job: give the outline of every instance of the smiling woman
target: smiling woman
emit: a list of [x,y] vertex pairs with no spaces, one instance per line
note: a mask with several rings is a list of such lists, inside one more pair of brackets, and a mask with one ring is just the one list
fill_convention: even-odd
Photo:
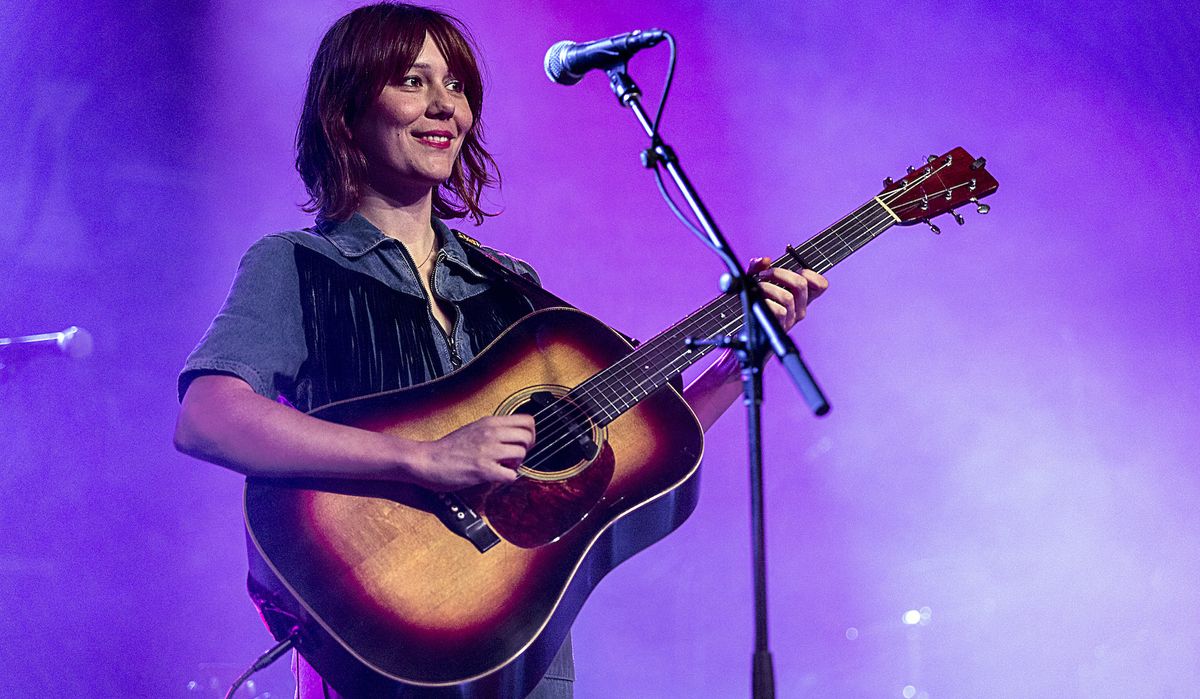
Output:
[[352,136],[367,162],[364,186],[364,199],[381,198],[398,202],[416,201],[452,177],[464,139],[473,126],[472,112],[461,80],[454,76],[432,37],[427,35],[420,53],[411,67],[387,84],[379,95],[351,124]]
[[[411,94],[419,85],[427,90],[419,93],[428,105],[430,81],[460,96],[454,103],[467,111],[455,154],[461,151],[461,159],[434,193],[434,214],[444,219],[468,215],[478,223],[486,215],[477,201],[483,189],[498,182],[495,163],[482,144],[483,81],[468,32],[454,17],[421,7],[385,4],[359,8],[337,21],[326,34],[312,63],[306,98],[297,133],[297,167],[311,196],[307,209],[332,219],[343,219],[356,211],[367,176],[366,154],[354,146],[354,130],[366,113],[380,107],[385,95],[401,88]],[[444,72],[436,77],[430,72],[437,66]],[[415,107],[416,99],[404,103]]]
[[[506,395],[490,403],[496,382],[465,365],[502,336],[533,311],[561,303],[539,288],[532,267],[452,231],[442,219],[487,217],[478,200],[483,188],[496,182],[494,162],[483,146],[481,124],[483,86],[473,49],[460,23],[443,13],[406,4],[384,3],[356,9],[336,22],[323,38],[313,63],[297,135],[297,166],[318,219],[311,228],[268,235],[253,245],[243,258],[225,305],[186,362],[179,379],[181,409],[174,440],[180,450],[251,477],[247,495],[248,522],[252,495],[265,487],[341,496],[402,508],[436,536],[447,529],[422,505],[437,493],[435,509],[481,550],[467,549],[472,562],[512,568],[522,555],[548,561],[546,552],[521,553],[520,540],[551,550],[559,535],[536,541],[518,529],[493,529],[454,493],[514,493],[518,479],[535,484],[546,475],[524,461],[535,445],[535,411],[504,410]],[[483,646],[502,649],[501,664],[475,668],[477,652],[461,651],[465,630],[436,637],[427,627],[401,648],[394,634],[382,634],[371,664],[359,643],[368,618],[400,615],[382,602],[438,566],[444,573],[426,585],[434,594],[408,613],[442,615],[464,599],[493,617],[499,611],[478,588],[450,600],[445,595],[471,581],[449,558],[419,548],[387,564],[359,538],[307,554],[294,544],[313,532],[322,507],[303,507],[300,520],[269,538],[251,521],[251,591],[272,631],[281,639],[298,626],[309,637],[296,661],[300,697],[570,697],[573,677],[568,617],[549,635],[546,621],[531,624],[537,643],[508,625],[485,637]],[[443,379],[435,388],[470,383],[481,407],[425,423],[417,415],[380,427],[322,420],[310,412]],[[739,393],[736,362],[724,354],[680,395],[669,392],[692,431],[711,425]],[[784,325],[791,327],[825,283],[819,274],[772,268],[759,259],[766,294]],[[403,521],[381,513],[349,518],[350,528],[394,550]],[[594,480],[612,449],[596,443],[576,471]],[[381,659],[414,658],[421,674],[382,670]],[[558,587],[548,584],[552,606],[562,597],[575,565],[563,565]],[[320,606],[300,590],[306,581],[331,594]],[[376,570],[389,579],[347,585],[349,576]],[[333,624],[327,620],[355,604],[368,611]],[[566,499],[575,483],[547,485],[554,498]],[[325,551],[350,556],[323,570]],[[667,436],[654,446],[682,453]],[[543,347],[538,366],[550,365],[551,352]],[[546,515],[538,508],[516,507],[519,514]],[[492,595],[523,587],[494,585]],[[521,606],[513,618],[537,618]],[[446,674],[459,665],[476,669]]]

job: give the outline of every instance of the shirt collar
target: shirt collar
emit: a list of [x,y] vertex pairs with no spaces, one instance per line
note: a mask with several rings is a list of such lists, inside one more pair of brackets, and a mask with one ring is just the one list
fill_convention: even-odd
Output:
[[[362,215],[356,212],[348,219],[340,222],[326,219],[317,220],[317,230],[324,237],[344,256],[351,259],[361,257],[387,242],[399,243],[382,233],[378,228]],[[447,261],[481,279],[487,278],[473,266],[469,262],[464,248],[458,238],[444,222],[435,217],[431,221],[435,234],[438,238],[439,249]]]

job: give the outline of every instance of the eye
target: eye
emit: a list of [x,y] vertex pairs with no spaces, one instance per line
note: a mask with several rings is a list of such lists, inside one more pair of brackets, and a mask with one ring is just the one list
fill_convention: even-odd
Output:
[[465,85],[462,80],[453,79],[449,79],[446,84],[447,89],[453,92],[461,93],[465,92]]
[[411,74],[405,76],[399,80],[399,85],[406,87],[420,87],[422,84],[422,78],[417,75]]

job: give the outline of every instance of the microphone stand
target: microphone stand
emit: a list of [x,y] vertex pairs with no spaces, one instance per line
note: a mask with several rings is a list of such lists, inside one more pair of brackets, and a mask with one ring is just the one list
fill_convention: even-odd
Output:
[[795,345],[766,305],[757,278],[747,274],[683,171],[674,150],[662,140],[640,101],[641,91],[629,75],[625,63],[607,70],[611,87],[623,107],[630,108],[651,140],[650,148],[642,153],[643,164],[649,168],[661,163],[692,210],[708,238],[708,243],[729,270],[722,280],[722,291],[738,290],[743,306],[744,332],[740,337],[687,338],[689,345],[727,347],[735,350],[740,362],[747,421],[749,444],[755,622],[752,686],[754,699],[774,699],[774,670],[768,639],[761,419],[762,389],[762,369],[770,351],[779,356],[796,386],[816,415],[824,415],[831,407],[799,355]]

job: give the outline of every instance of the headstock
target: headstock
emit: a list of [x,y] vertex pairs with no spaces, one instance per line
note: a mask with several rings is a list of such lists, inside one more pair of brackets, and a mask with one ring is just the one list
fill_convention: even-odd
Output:
[[948,211],[961,226],[965,222],[963,216],[954,210],[972,202],[980,214],[987,214],[991,207],[979,201],[997,190],[999,182],[985,170],[986,162],[984,158],[974,159],[960,146],[941,156],[929,156],[925,164],[918,168],[910,167],[907,175],[897,182],[889,178],[884,181],[885,187],[878,199],[897,216],[899,225],[910,225],[921,222],[927,223],[936,234],[941,230],[930,220]]

